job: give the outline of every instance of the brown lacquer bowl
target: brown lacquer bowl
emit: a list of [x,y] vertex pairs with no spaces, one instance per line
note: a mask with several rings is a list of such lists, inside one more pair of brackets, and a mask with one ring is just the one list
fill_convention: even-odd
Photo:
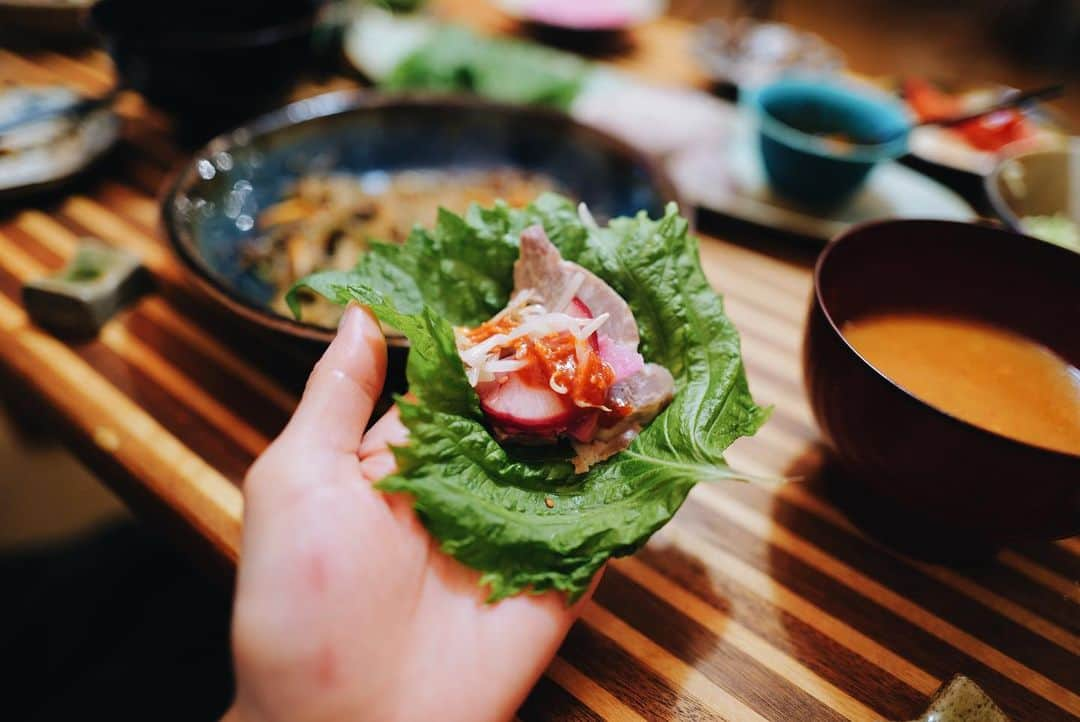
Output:
[[985,543],[1034,538],[1058,538],[1080,532],[1080,456],[1042,448],[987,431],[939,410],[906,392],[862,358],[840,333],[846,321],[877,311],[913,310],[962,315],[1013,330],[1048,347],[1074,365],[1080,366],[1080,255],[1009,231],[951,221],[883,221],[857,227],[839,236],[819,257],[804,349],[805,379],[816,420],[851,478],[849,486],[883,501],[894,524],[918,536],[926,525]]

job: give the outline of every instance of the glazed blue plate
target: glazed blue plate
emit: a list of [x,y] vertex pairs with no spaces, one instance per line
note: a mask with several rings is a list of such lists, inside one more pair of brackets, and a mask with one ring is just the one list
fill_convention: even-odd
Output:
[[298,177],[314,173],[350,173],[359,176],[376,171],[391,172],[416,168],[515,168],[548,176],[564,193],[585,202],[599,221],[644,210],[654,217],[660,215],[666,202],[677,199],[673,186],[664,173],[643,155],[617,140],[555,111],[503,105],[465,97],[384,96],[358,92],[327,94],[295,103],[211,141],[182,169],[164,197],[162,213],[168,236],[175,250],[200,287],[231,313],[289,336],[327,341],[334,330],[297,322],[267,308],[275,289],[243,262],[243,248],[256,235],[255,220],[261,210],[281,199]]

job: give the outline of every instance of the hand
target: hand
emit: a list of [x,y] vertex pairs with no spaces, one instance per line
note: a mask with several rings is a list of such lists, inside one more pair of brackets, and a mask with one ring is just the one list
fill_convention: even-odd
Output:
[[488,606],[476,573],[440,552],[403,495],[389,496],[374,489],[371,483],[394,470],[394,459],[386,444],[404,444],[408,436],[394,409],[364,433],[385,378],[386,346],[378,324],[368,311],[354,305],[347,310],[337,336],[313,372],[299,406],[285,430],[252,466],[245,483],[245,518],[233,622],[237,696],[228,718],[247,722],[339,720],[498,720],[510,718],[557,650],[582,603],[567,609],[563,595],[519,596]]

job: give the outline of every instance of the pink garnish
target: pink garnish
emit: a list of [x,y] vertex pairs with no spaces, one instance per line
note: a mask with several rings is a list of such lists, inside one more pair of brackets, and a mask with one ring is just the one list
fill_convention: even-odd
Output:
[[615,373],[615,382],[628,378],[644,368],[644,358],[633,348],[616,342],[604,334],[599,334],[599,352],[601,359],[611,367]]
[[527,7],[526,16],[533,21],[561,27],[598,30],[607,29],[616,29],[627,26],[634,18],[626,0],[534,0]]

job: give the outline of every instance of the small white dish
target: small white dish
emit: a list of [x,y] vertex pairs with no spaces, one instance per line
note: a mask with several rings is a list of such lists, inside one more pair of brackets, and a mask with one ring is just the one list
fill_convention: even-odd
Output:
[[668,169],[682,196],[696,205],[743,221],[824,241],[859,223],[886,218],[912,218],[967,221],[976,219],[974,211],[958,194],[934,180],[896,162],[882,163],[872,171],[865,184],[852,198],[839,207],[828,211],[815,210],[794,203],[776,194],[768,185],[757,145],[746,118],[741,113],[732,113],[733,127],[724,142],[705,148],[686,149],[668,158]]
[[102,156],[115,142],[119,135],[120,121],[106,100],[79,111],[80,98],[67,88],[56,86],[18,87],[0,93],[0,196],[23,195],[61,182],[76,175]]

